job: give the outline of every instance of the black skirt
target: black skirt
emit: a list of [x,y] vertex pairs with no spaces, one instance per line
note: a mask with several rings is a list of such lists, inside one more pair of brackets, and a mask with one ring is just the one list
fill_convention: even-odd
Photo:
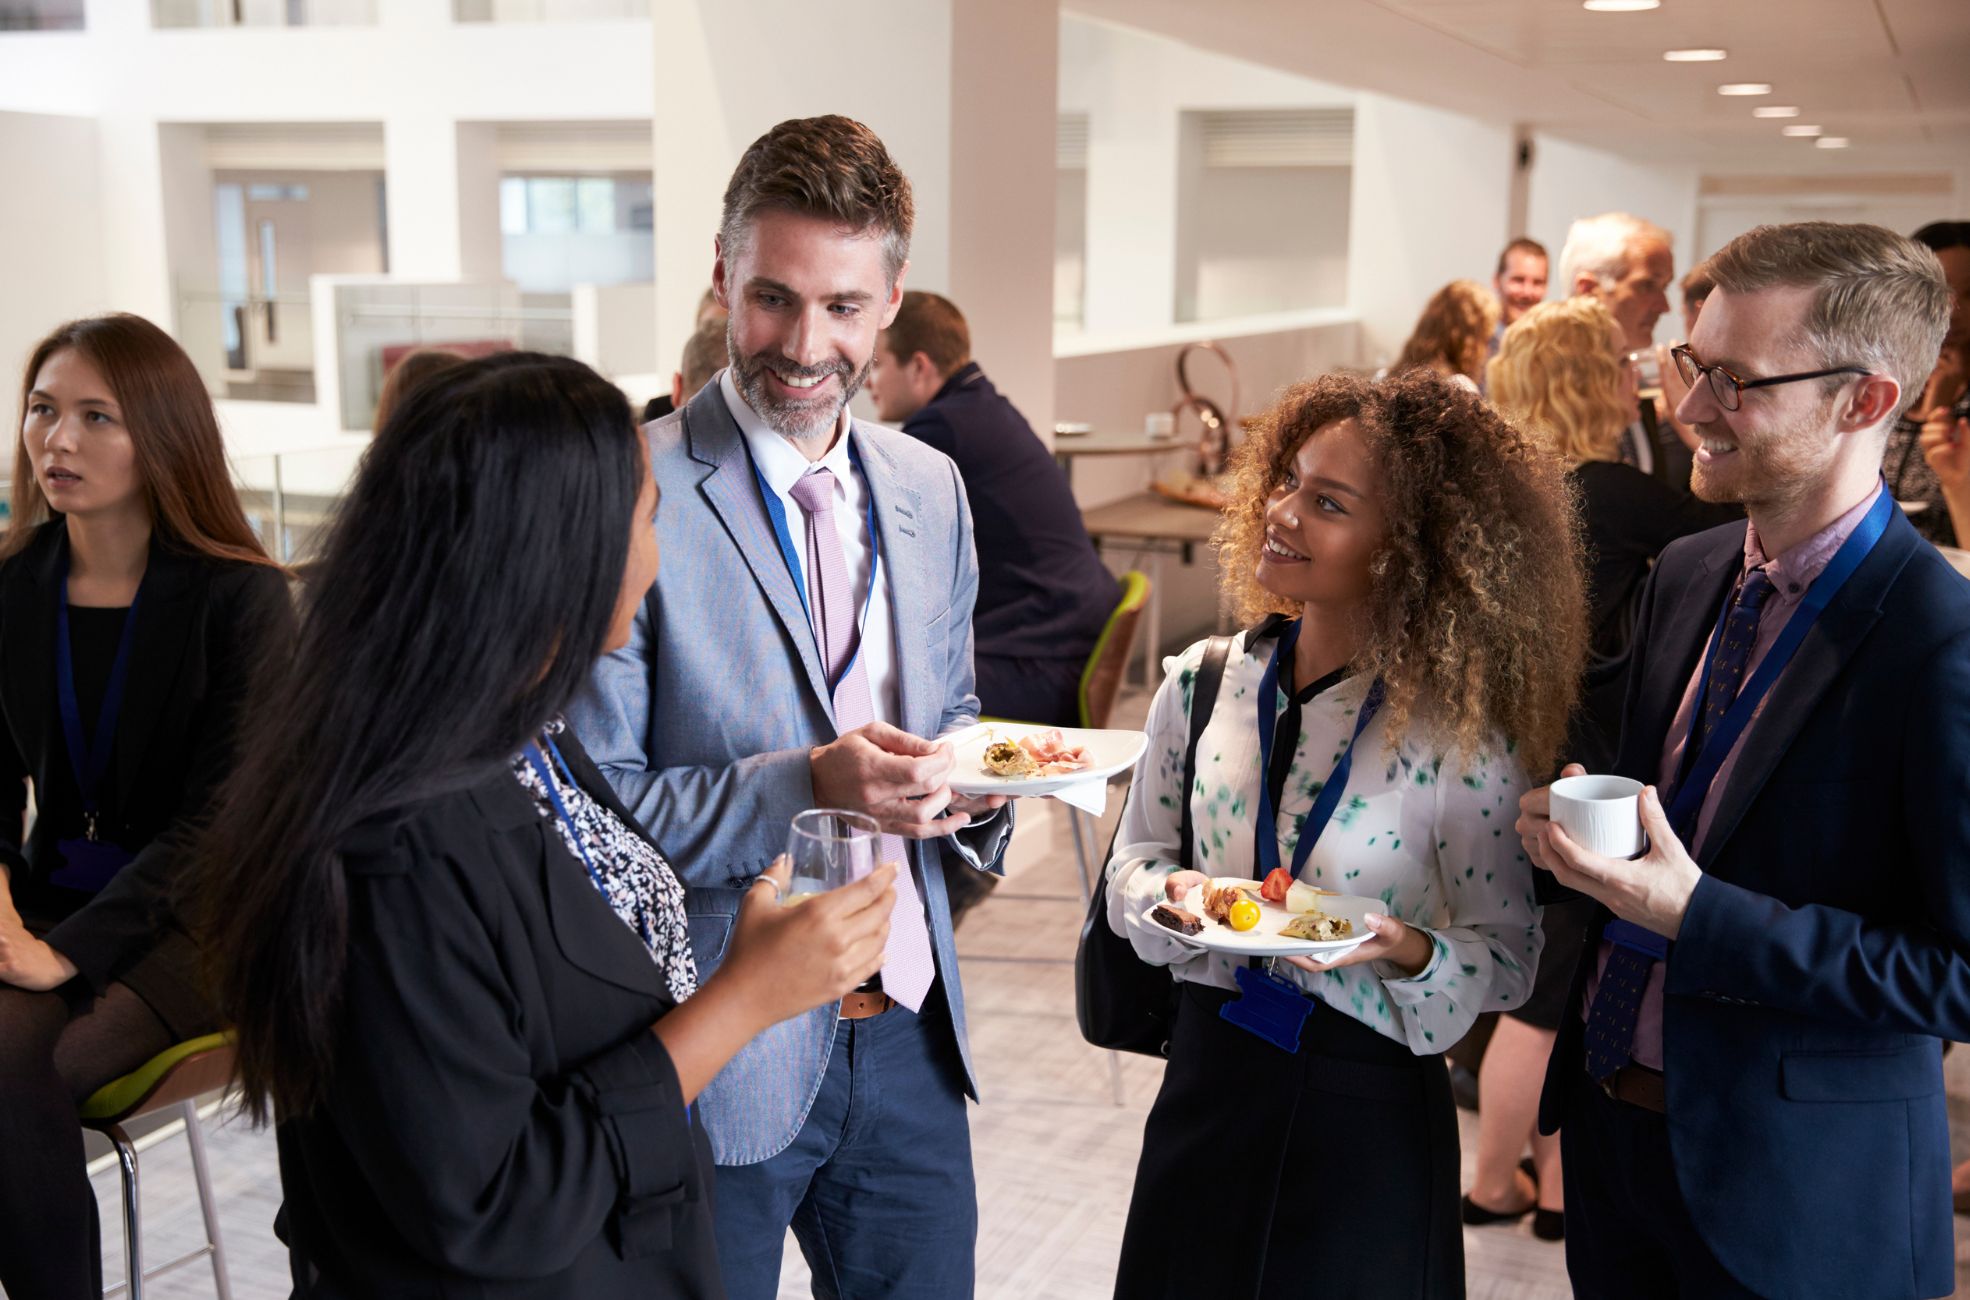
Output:
[[[153,947],[112,981],[128,986],[157,1016],[178,1043],[213,1033],[225,1026],[204,985],[200,951],[190,938],[177,929],[165,929]],[[80,975],[56,990],[69,1005],[71,1016],[86,1015],[98,999]],[[37,937],[45,938],[58,921],[44,916],[23,917],[26,928]]]
[[1459,1141],[1446,1070],[1441,1056],[1424,1056],[1317,1001],[1292,1055],[1219,1018],[1219,1009],[1235,995],[1219,989],[1184,983],[1163,1086],[1149,1116],[1126,1227],[1115,1293],[1119,1300],[1210,1296],[1214,1300],[1371,1296],[1384,1300],[1461,1297],[1465,1294],[1462,1238],[1458,1212]]
[[1504,1014],[1536,1028],[1555,1032],[1560,1026],[1578,965],[1582,957],[1595,904],[1591,898],[1571,897],[1544,905],[1541,920],[1544,941],[1529,998],[1521,1006]]

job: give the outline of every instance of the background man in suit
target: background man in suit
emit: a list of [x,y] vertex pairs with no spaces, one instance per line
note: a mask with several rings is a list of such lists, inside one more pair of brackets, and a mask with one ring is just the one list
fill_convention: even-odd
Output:
[[953,797],[951,750],[928,739],[974,721],[970,622],[978,578],[963,488],[952,462],[900,433],[850,420],[846,406],[866,377],[878,334],[901,302],[913,213],[909,183],[870,130],[842,117],[783,122],[747,149],[726,191],[712,282],[729,310],[727,369],[677,413],[648,427],[652,464],[665,501],[656,528],[667,562],[639,617],[631,645],[605,659],[570,720],[626,805],[664,844],[686,878],[693,950],[702,970],[723,957],[739,896],[785,845],[790,817],[809,806],[866,810],[884,826],[882,857],[905,861],[880,986],[776,1027],[735,1058],[700,1098],[719,1166],[715,1221],[725,1285],[735,1300],[769,1300],[776,1292],[785,1230],[792,1225],[824,1295],[932,1300],[971,1295],[977,1218],[964,1097],[974,1095],[944,873],[996,869],[1012,824],[1002,801]]
[[1541,1126],[1563,1132],[1568,1267],[1580,1296],[1938,1296],[1954,1287],[1947,1127],[1938,1038],[1970,1035],[1970,591],[1898,511],[1879,479],[1886,430],[1921,385],[1948,317],[1948,294],[1933,258],[1912,241],[1876,227],[1814,223],[1754,229],[1710,260],[1714,287],[1680,362],[1692,385],[1677,414],[1701,434],[1694,486],[1702,499],[1743,503],[1750,519],[1671,544],[1653,573],[1638,625],[1617,772],[1654,784],[1640,797],[1649,853],[1621,862],[1586,851],[1550,821],[1547,791],[1526,795],[1518,828],[1536,864],[1601,902],[1549,1069]]
[[879,417],[955,461],[971,504],[980,566],[980,587],[973,619],[977,692],[986,715],[1076,726],[1079,678],[1102,628],[1120,599],[1119,585],[1104,567],[1083,524],[1065,474],[1016,408],[998,392],[971,355],[969,329],[957,306],[939,295],[911,290],[879,340],[869,386]]
[[[1632,354],[1652,351],[1656,324],[1669,308],[1667,289],[1676,282],[1671,236],[1659,226],[1626,212],[1612,212],[1576,220],[1571,226],[1559,260],[1559,283],[1564,296],[1592,295],[1605,303],[1624,332],[1626,346]],[[1687,496],[1693,451],[1678,438],[1673,425],[1658,420],[1653,398],[1644,398],[1621,444],[1622,459]]]

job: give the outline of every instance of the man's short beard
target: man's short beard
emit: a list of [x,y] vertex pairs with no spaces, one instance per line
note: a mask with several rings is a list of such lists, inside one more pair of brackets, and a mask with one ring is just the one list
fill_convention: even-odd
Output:
[[[795,367],[766,353],[746,356],[738,350],[732,324],[728,318],[727,337],[735,383],[749,406],[774,431],[796,443],[832,438],[843,410],[865,383],[873,364],[873,354],[857,372],[838,360],[818,367]],[[772,395],[765,382],[769,367],[788,377],[812,378],[836,375],[840,380],[838,400],[785,401]]]

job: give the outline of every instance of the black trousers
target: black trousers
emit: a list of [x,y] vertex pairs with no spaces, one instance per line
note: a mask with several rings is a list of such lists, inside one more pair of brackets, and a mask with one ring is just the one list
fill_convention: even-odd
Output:
[[1564,1168],[1567,1267],[1578,1300],[1677,1300],[1681,1297],[1738,1299],[1756,1296],[1729,1274],[1701,1238],[1691,1218],[1674,1174],[1665,1117],[1607,1096],[1583,1071],[1569,1092],[1560,1133]]
[[1459,1136],[1443,1058],[1424,1056],[1317,1002],[1292,1055],[1218,1017],[1232,993],[1187,983],[1182,988],[1163,1087],[1150,1113],[1127,1221],[1115,1293],[1119,1300],[1209,1297],[1216,1300],[1357,1296],[1387,1300],[1464,1296],[1463,1246],[1458,1210]]
[[1079,683],[1086,659],[1055,659],[1021,658],[980,654],[974,656],[975,689],[981,703],[981,715],[1019,721],[1070,727],[1079,726]]

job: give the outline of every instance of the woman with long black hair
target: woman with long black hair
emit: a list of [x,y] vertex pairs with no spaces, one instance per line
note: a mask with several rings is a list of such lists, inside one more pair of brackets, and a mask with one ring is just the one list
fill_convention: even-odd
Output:
[[[217,1014],[198,984],[198,957],[173,908],[192,827],[228,768],[235,720],[254,661],[291,632],[285,582],[252,533],[233,487],[212,405],[194,364],[167,334],[139,316],[113,315],[66,323],[36,345],[25,369],[12,489],[12,527],[0,544],[0,1154],[0,1284],[10,1296],[54,1300],[100,1295],[100,1248],[77,1108],[93,1091],[174,1044],[217,1028]],[[37,806],[31,834],[24,832],[28,789]]]
[[281,1221],[298,1298],[463,1294],[508,1297],[718,1296],[709,1147],[690,1102],[737,1048],[768,1025],[839,997],[879,968],[893,897],[890,867],[796,909],[776,907],[783,867],[747,894],[720,969],[700,984],[687,935],[679,880],[558,719],[599,655],[626,642],[634,612],[655,576],[657,490],[625,397],[577,361],[512,353],[449,369],[411,391],[377,434],[310,579],[294,661],[260,696],[202,854],[205,920],[223,1008],[236,1026],[246,1108],[276,1118],[285,1197]]

